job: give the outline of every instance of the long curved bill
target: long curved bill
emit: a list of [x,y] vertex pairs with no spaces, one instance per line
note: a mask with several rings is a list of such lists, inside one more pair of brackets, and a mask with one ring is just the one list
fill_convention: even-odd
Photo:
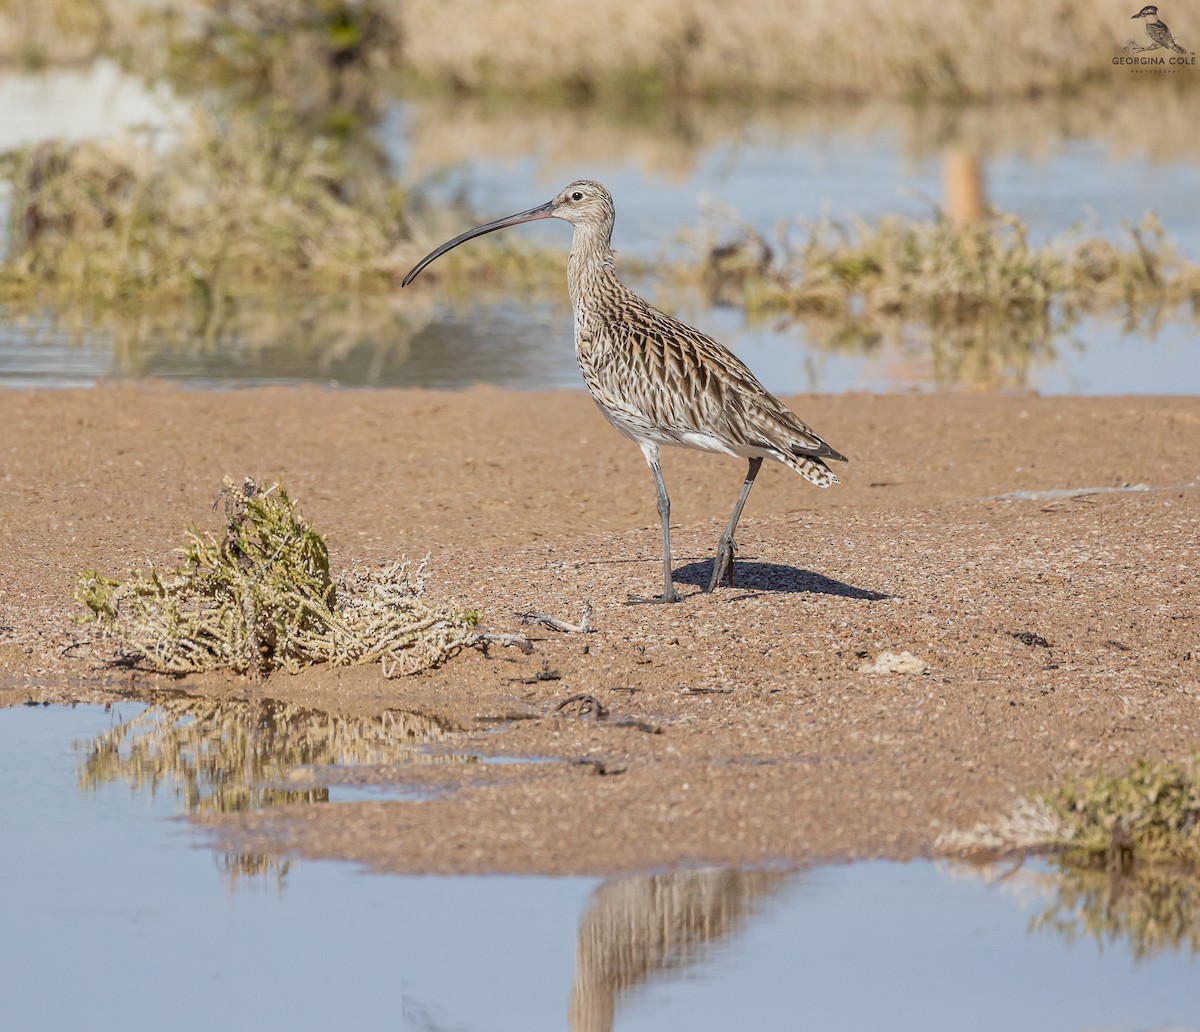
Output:
[[553,217],[553,202],[547,202],[532,209],[485,224],[463,233],[438,247],[414,266],[403,279],[402,286],[407,286],[430,264],[442,255],[470,239],[505,228],[526,222]]

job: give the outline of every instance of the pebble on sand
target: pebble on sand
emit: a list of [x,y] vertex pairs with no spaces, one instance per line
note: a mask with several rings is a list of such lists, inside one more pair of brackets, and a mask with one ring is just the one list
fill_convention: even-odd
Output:
[[882,674],[890,673],[901,674],[928,674],[931,665],[908,651],[897,653],[886,651],[879,654],[873,662],[867,662],[860,666],[860,672]]

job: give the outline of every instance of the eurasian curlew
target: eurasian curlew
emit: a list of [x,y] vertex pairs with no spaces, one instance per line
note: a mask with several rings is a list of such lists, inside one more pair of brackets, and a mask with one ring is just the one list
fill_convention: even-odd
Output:
[[576,354],[585,383],[603,415],[618,431],[639,445],[654,476],[663,550],[663,602],[678,601],[672,578],[669,517],[670,503],[660,464],[660,445],[677,445],[744,458],[750,465],[728,524],[720,539],[707,591],[713,590],[724,578],[733,583],[736,525],[764,458],[777,460],[821,488],[838,481],[824,460],[847,461],[770,393],[738,358],[712,338],[651,306],[617,280],[610,243],[615,221],[615,205],[606,187],[592,180],[575,180],[550,201],[529,210],[476,227],[441,245],[420,261],[403,280],[405,287],[436,258],[474,237],[533,220],[559,218],[572,224],[574,231],[568,263],[568,286],[573,307]]

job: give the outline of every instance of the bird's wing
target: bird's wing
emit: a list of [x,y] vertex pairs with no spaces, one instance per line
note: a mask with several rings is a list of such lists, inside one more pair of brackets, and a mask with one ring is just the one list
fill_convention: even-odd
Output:
[[636,405],[655,425],[680,435],[704,434],[735,449],[746,446],[775,451],[782,455],[845,459],[776,398],[732,352],[702,332],[662,312],[630,293],[617,333],[624,335],[623,347],[615,349],[614,361],[626,364],[616,372],[628,401]]

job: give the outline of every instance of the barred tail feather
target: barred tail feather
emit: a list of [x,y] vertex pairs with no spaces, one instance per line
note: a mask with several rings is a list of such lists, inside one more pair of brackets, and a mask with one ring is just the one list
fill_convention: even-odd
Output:
[[807,455],[792,455],[776,454],[776,458],[817,487],[825,488],[839,482],[839,479],[824,462],[817,458]]

